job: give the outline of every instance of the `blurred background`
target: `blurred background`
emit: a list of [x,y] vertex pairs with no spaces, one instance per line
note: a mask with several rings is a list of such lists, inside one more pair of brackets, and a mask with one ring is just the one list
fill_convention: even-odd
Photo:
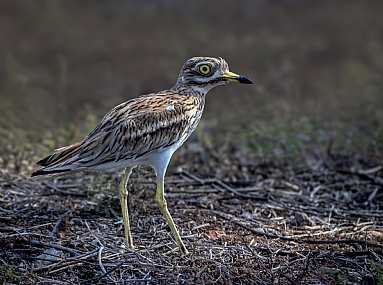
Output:
[[255,82],[252,86],[230,85],[213,89],[208,95],[206,108],[195,139],[213,145],[229,140],[259,160],[304,160],[306,149],[322,150],[330,147],[339,151],[367,155],[371,154],[382,161],[383,143],[383,1],[331,1],[267,0],[211,1],[162,0],[110,1],[78,0],[58,1],[0,0],[0,163],[2,167],[18,171],[31,171],[30,164],[53,149],[80,139],[96,126],[106,112],[118,104],[139,95],[162,90],[172,87],[184,62],[192,56],[220,56],[227,60],[232,71],[247,76]]

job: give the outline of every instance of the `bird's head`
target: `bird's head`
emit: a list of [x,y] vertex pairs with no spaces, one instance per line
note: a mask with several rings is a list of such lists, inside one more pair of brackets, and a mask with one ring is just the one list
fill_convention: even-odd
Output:
[[234,82],[246,84],[252,84],[251,80],[245,77],[229,71],[229,67],[225,60],[221,58],[203,57],[193,57],[186,62],[180,72],[175,88],[179,89],[186,88],[192,89],[200,93],[205,94],[211,89],[216,86],[226,84],[230,82]]

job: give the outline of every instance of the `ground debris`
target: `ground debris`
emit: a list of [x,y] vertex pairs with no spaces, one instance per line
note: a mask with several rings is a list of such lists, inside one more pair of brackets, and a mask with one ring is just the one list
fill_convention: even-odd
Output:
[[[130,184],[131,223],[135,247],[134,251],[125,246],[117,192],[121,173],[97,175],[87,173],[44,179],[33,179],[4,171],[0,171],[0,237],[2,269],[7,266],[18,272],[13,278],[26,280],[24,284],[55,284],[147,284],[210,284],[335,284],[341,282],[360,284],[369,278],[379,278],[378,265],[383,261],[383,194],[377,178],[381,176],[381,170],[348,173],[324,166],[320,169],[298,169],[288,166],[263,165],[251,166],[235,160],[237,172],[228,172],[225,165],[211,166],[217,170],[213,176],[190,166],[170,170],[166,180],[166,195],[169,208],[191,255],[181,256],[173,240],[169,229],[154,200],[155,176],[150,172],[132,178]],[[3,272],[0,281],[16,281]],[[246,169],[244,176],[240,169]]]

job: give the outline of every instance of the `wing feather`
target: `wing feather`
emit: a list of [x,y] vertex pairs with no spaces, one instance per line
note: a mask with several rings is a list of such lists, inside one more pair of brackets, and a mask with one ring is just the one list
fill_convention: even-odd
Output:
[[73,171],[90,168],[113,161],[137,159],[153,151],[160,150],[178,143],[180,139],[185,140],[195,128],[201,116],[203,105],[198,97],[179,95],[170,91],[165,91],[159,93],[146,95],[130,100],[117,106],[107,113],[99,124],[89,135],[82,140],[72,145],[55,150],[53,154],[38,162],[43,166],[36,171],[34,175],[45,174],[41,172]]

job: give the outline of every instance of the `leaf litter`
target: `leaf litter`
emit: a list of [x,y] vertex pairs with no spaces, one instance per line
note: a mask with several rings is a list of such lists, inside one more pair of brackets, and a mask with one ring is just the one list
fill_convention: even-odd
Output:
[[[135,250],[125,247],[123,225],[120,213],[117,188],[123,173],[105,174],[84,173],[50,178],[35,179],[1,170],[0,175],[0,258],[2,265],[1,281],[25,284],[270,284],[380,284],[382,276],[381,269],[383,254],[383,209],[382,170],[379,160],[370,160],[367,164],[351,156],[328,153],[325,159],[309,164],[295,165],[268,162],[248,163],[255,160],[232,146],[232,152],[218,148],[208,149],[187,147],[177,153],[166,177],[165,184],[168,206],[190,254],[182,256],[173,240],[170,230],[155,201],[155,175],[142,167],[130,181],[130,218]],[[11,277],[9,267],[19,273]]]

